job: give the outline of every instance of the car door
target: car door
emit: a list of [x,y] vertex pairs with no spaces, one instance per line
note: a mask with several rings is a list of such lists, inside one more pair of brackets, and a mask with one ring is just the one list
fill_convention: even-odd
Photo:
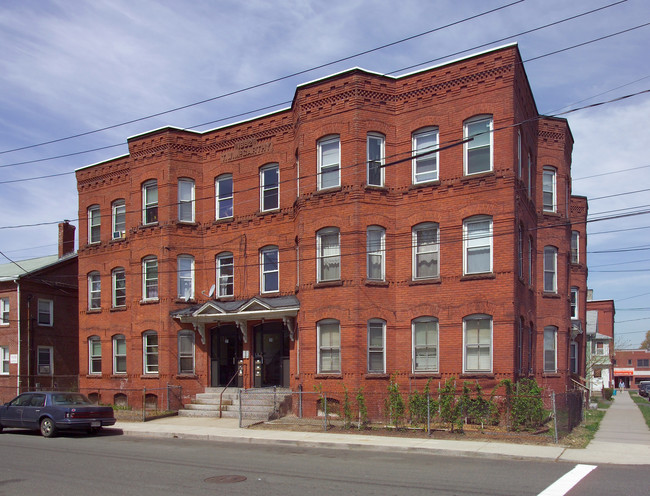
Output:
[[45,405],[46,394],[34,393],[29,403],[24,405],[21,420],[21,427],[33,429],[39,429],[39,420],[41,412]]
[[32,393],[24,393],[13,400],[6,405],[3,410],[2,421],[3,426],[8,427],[22,427],[22,417],[25,405],[31,403]]

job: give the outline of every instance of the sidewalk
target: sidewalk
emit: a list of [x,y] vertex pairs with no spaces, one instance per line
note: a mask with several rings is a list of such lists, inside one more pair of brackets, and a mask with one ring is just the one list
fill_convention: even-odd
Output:
[[618,394],[608,410],[594,439],[586,449],[569,449],[558,446],[539,446],[486,441],[466,441],[401,438],[362,435],[249,429],[239,429],[237,419],[172,417],[141,423],[119,422],[114,426],[126,435],[166,438],[192,439],[255,444],[277,444],[292,446],[375,450],[380,451],[389,450],[416,453],[446,454],[452,456],[476,456],[564,461],[587,463],[599,463],[633,465],[650,465],[650,433],[641,414],[627,392]]

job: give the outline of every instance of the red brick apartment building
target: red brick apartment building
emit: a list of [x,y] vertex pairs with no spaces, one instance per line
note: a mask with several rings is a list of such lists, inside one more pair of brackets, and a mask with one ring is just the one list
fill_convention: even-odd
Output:
[[343,383],[351,390],[385,391],[391,375],[421,389],[428,378],[481,381],[486,388],[505,378],[534,377],[546,387],[561,391],[572,387],[571,377],[583,376],[586,279],[586,199],[571,196],[570,164],[573,140],[566,120],[539,116],[516,44],[408,75],[392,78],[356,68],[299,86],[289,109],[203,133],[165,127],[128,139],[129,154],[77,170],[80,225],[80,385],[84,391],[102,391],[102,402],[121,389],[182,385],[185,395],[228,384],[242,363],[242,387],[284,386],[311,392],[315,386],[340,391]]
[[631,388],[636,388],[641,381],[650,381],[650,350],[646,349],[624,349],[622,350],[616,350],[614,356],[614,372],[615,384],[617,387],[622,380],[626,387]]
[[59,250],[57,255],[48,256],[0,265],[0,403],[7,402],[19,393],[30,390],[55,388],[66,389],[76,388],[78,383],[79,346],[78,321],[77,257],[74,251],[75,226],[63,222],[59,227]]

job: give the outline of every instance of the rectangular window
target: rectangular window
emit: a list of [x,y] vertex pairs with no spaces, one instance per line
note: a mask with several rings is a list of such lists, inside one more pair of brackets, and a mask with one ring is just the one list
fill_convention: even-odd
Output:
[[144,371],[145,374],[157,374],[159,370],[158,363],[158,335],[154,332],[146,332],[143,336]]
[[570,305],[571,319],[579,319],[579,306],[578,308],[579,289],[576,287],[572,287],[570,297]]
[[143,224],[150,224],[158,222],[158,194],[157,181],[155,180],[144,183],[143,188]]
[[473,138],[468,142],[464,146],[465,152],[465,174],[468,175],[491,171],[492,169],[492,116],[471,119],[464,124],[464,139]]
[[0,298],[0,325],[9,325],[10,321],[10,303],[9,298]]
[[39,325],[44,326],[53,326],[53,300],[45,299],[38,299],[38,314],[37,321]]
[[112,206],[112,239],[119,239],[125,237],[125,217],[126,213],[125,206],[125,200],[120,199],[115,201]]
[[226,253],[217,256],[217,297],[228,297],[234,295],[234,261],[232,253]]
[[372,280],[383,281],[385,278],[385,230],[378,226],[370,226],[367,231],[367,279]]
[[548,326],[544,328],[544,372],[554,372],[557,370],[556,351],[557,328],[553,326]]
[[557,207],[556,188],[556,169],[549,167],[543,167],[543,210],[549,212],[556,212]]
[[532,158],[530,152],[528,152],[528,168],[527,172],[528,178],[527,191],[529,199],[532,195],[532,182],[534,175],[534,166],[532,160]]
[[89,374],[101,374],[101,340],[97,337],[91,337],[88,342],[89,350]]
[[0,346],[0,375],[9,375],[10,357],[9,350],[9,346]]
[[179,374],[194,374],[194,347],[194,333],[190,331],[179,333],[178,340],[178,358]]
[[339,230],[335,228],[327,228],[317,232],[317,265],[318,271],[317,278],[318,282],[340,280],[341,275],[340,266],[340,243]]
[[158,299],[158,265],[156,256],[143,259],[143,292],[144,300],[153,300]]
[[637,359],[637,367],[645,368],[649,367],[650,359]]
[[340,358],[340,325],[338,321],[330,320],[318,322],[319,365],[318,370],[319,373],[340,373],[341,369]]
[[191,256],[184,255],[177,258],[177,276],[178,298],[186,300],[186,301],[194,298],[194,258]]
[[528,249],[528,283],[531,287],[532,286],[533,282],[533,240],[532,235],[530,238],[529,236]]
[[384,137],[377,134],[369,134],[367,137],[367,185],[376,186],[380,187],[384,185]]
[[518,232],[518,274],[521,279],[523,279],[524,252],[523,254],[524,248],[523,228],[520,224]]
[[88,309],[90,310],[101,309],[101,280],[99,272],[91,272],[88,276]]
[[88,242],[91,244],[100,242],[101,219],[100,210],[99,206],[95,205],[88,208]]
[[521,180],[522,176],[522,145],[521,130],[517,128],[517,164],[518,176]]
[[571,264],[579,264],[579,231],[572,231],[571,240]]
[[438,224],[426,223],[414,227],[412,233],[412,241],[413,279],[420,279],[435,278],[439,276],[439,253],[438,230]]
[[544,292],[557,293],[557,248],[550,246],[546,246],[544,249]]
[[52,360],[53,352],[53,348],[45,346],[39,346],[37,349],[37,375],[53,375],[53,364]]
[[491,350],[492,334],[492,321],[491,317],[484,316],[464,318],[464,330],[465,334],[464,338],[465,352],[465,372],[491,372],[492,368]]
[[126,287],[125,270],[122,268],[117,268],[112,271],[112,279],[113,301],[112,300],[113,307],[122,307],[126,305]]
[[117,335],[113,337],[113,374],[126,374],[127,358],[126,356],[127,352],[126,340],[124,335]]
[[492,222],[491,218],[475,218],[464,222],[464,236],[465,274],[488,273],[492,271]]
[[368,322],[367,333],[368,348],[367,353],[368,373],[385,373],[384,343],[385,341],[385,322],[380,320],[372,320]]
[[438,180],[438,147],[438,128],[427,128],[413,134],[412,143],[412,151],[413,155],[412,166],[412,178],[413,184],[418,184]]
[[261,289],[262,293],[275,292],[279,291],[279,253],[277,247],[268,247],[261,250]]
[[578,355],[579,349],[577,342],[570,342],[570,373],[574,374],[578,374],[579,360],[579,353]]
[[178,184],[178,219],[182,222],[194,222],[195,218],[195,184],[193,180],[189,179],[179,179]]
[[413,351],[413,372],[438,372],[438,357],[437,353],[438,347],[438,320],[431,318],[421,318],[413,321],[412,327],[413,337],[412,335]]
[[229,218],[233,216],[233,180],[232,175],[224,175],[217,178],[215,187],[216,191],[216,205],[217,219]]
[[340,186],[340,138],[337,136],[323,139],[318,142],[318,189],[320,190]]
[[279,208],[279,164],[270,164],[260,169],[260,182],[261,188],[260,192],[261,210],[266,211],[277,209]]

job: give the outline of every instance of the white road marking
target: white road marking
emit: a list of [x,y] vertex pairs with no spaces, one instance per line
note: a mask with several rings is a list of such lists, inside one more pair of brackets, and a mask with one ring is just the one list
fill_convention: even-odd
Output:
[[597,467],[594,465],[589,465],[579,464],[539,494],[538,496],[563,496],[567,493],[581,480]]

